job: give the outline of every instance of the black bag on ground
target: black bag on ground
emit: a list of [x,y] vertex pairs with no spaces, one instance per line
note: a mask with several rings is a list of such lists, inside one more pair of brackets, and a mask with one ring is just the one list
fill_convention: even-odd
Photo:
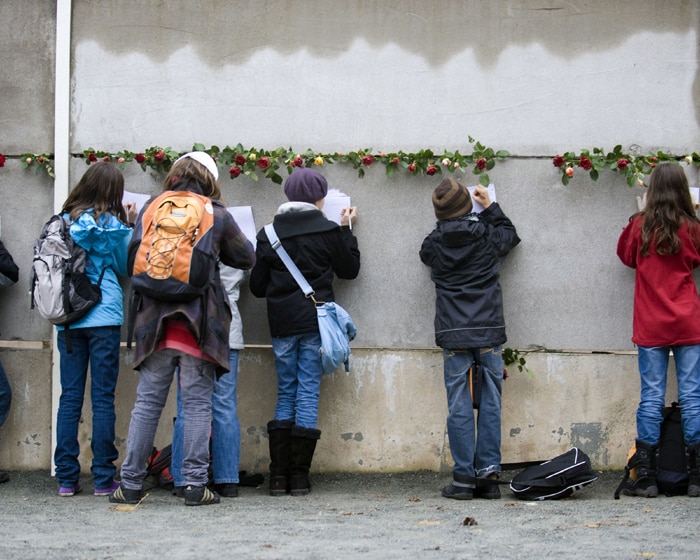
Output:
[[663,417],[658,454],[656,479],[659,492],[669,495],[686,495],[688,491],[689,476],[685,442],[683,432],[681,410],[675,401],[670,407],[665,407],[662,413]]
[[516,475],[510,482],[510,488],[517,498],[525,500],[554,500],[567,497],[583,487],[597,480],[598,476],[592,469],[589,457],[583,451],[573,446],[569,451],[550,460],[527,468]]

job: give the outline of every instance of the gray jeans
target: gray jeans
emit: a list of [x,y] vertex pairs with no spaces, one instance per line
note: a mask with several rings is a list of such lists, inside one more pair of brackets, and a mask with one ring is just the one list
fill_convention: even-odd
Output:
[[126,456],[121,468],[121,480],[125,489],[141,489],[146,476],[147,458],[151,451],[162,410],[166,402],[175,371],[179,368],[179,381],[185,420],[182,474],[186,485],[201,486],[206,485],[209,460],[209,443],[211,427],[211,401],[214,384],[215,364],[172,349],[164,349],[155,352],[142,363],[135,404],[132,413],[127,439]]

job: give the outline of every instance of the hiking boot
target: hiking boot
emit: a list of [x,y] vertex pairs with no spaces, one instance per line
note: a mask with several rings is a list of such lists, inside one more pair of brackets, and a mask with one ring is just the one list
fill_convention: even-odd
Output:
[[109,496],[113,492],[119,488],[120,483],[114,480],[111,485],[105,488],[94,488],[94,496]]
[[127,489],[120,485],[109,496],[109,502],[123,504],[138,504],[144,496],[144,492],[143,489]]
[[217,494],[222,497],[233,498],[238,497],[238,484],[234,483],[222,483],[214,485],[214,489]]
[[82,487],[79,482],[75,484],[70,486],[60,486],[57,494],[61,497],[71,497],[81,492],[82,491]]
[[635,480],[622,490],[623,494],[629,496],[636,496],[640,497],[653,498],[658,496],[658,487],[655,479],[648,477],[644,477]]
[[185,505],[189,506],[193,506],[217,504],[220,502],[220,496],[205,486],[198,486],[187,485],[184,490]]
[[443,497],[452,499],[461,500],[472,500],[474,495],[474,489],[466,487],[460,486],[455,486],[452,482],[450,485],[446,486],[442,489],[441,493]]
[[498,484],[491,484],[485,481],[490,480],[498,480],[498,473],[492,472],[485,478],[477,479],[477,485],[474,491],[474,497],[485,499],[501,499],[501,494],[500,489]]

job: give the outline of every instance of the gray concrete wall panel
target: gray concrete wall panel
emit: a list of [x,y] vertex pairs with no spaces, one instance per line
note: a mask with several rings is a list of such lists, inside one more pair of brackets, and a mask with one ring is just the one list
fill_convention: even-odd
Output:
[[0,153],[8,154],[35,153],[52,153],[53,143],[55,27],[55,0],[3,0],[0,4],[0,50],[3,60],[0,70]]

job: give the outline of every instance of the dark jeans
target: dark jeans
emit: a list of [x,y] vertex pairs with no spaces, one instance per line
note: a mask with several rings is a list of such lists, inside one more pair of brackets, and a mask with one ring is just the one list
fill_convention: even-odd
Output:
[[92,409],[92,430],[91,447],[93,456],[92,471],[95,488],[105,488],[110,486],[116,473],[114,462],[118,457],[118,451],[115,445],[115,415],[114,400],[119,368],[120,342],[120,326],[70,329],[72,353],[66,352],[65,331],[58,331],[58,347],[60,354],[60,369],[61,391],[57,419],[55,460],[56,476],[61,486],[71,486],[77,483],[80,475],[78,430],[82,412],[88,370],[90,366],[90,390]]

